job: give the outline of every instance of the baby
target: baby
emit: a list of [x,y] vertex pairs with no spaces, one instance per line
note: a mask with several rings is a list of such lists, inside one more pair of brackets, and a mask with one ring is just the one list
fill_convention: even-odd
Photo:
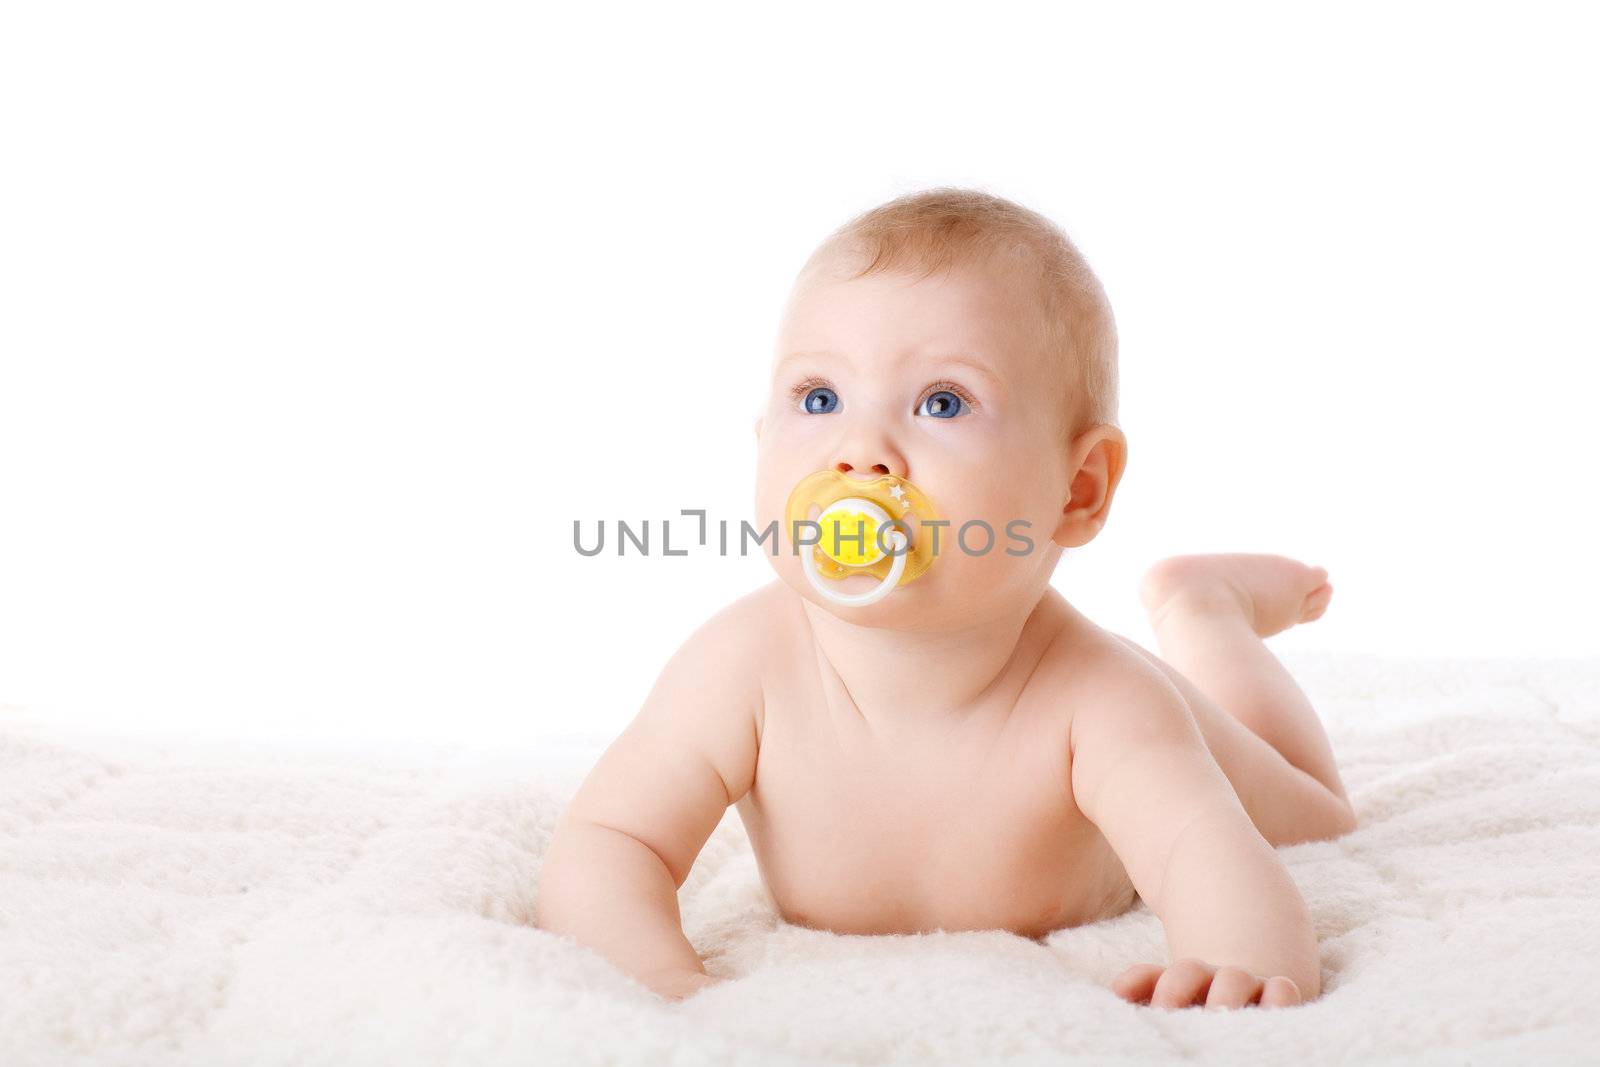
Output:
[[1321,994],[1318,945],[1305,905],[1273,846],[1341,835],[1356,823],[1319,717],[1262,638],[1321,616],[1332,596],[1325,570],[1273,555],[1190,555],[1164,559],[1144,574],[1139,591],[1162,655],[1094,625],[1049,584],[1062,550],[1087,544],[1104,526],[1127,459],[1124,434],[1116,427],[1116,334],[1103,289],[1064,233],[1039,214],[984,192],[946,188],[900,197],[841,226],[805,263],[783,313],[769,401],[757,424],[756,530],[776,521],[785,540],[769,549],[777,580],[726,607],[703,624],[669,660],[638,716],[599,759],[560,820],[542,869],[537,923],[588,945],[665,997],[680,998],[713,981],[682,932],[676,892],[728,806],[737,804],[774,911],[789,923],[852,934],[1005,929],[1030,938],[1123,913],[1140,897],[1162,919],[1172,963],[1135,962],[1112,983],[1123,999],[1165,1007],[1287,1006]]

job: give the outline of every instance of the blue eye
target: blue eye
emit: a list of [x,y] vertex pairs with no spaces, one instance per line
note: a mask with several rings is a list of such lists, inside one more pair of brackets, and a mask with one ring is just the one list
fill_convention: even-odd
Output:
[[809,414],[825,414],[831,412],[837,407],[838,401],[837,395],[832,389],[825,387],[817,387],[810,390],[806,395],[803,402],[803,410]]
[[960,397],[947,390],[940,390],[932,393],[923,401],[916,414],[942,418],[952,418],[961,414],[965,407]]

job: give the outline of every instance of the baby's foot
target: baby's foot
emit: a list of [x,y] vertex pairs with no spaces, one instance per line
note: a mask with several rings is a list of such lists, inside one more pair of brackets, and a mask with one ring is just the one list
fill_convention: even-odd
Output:
[[1242,612],[1258,636],[1267,637],[1299,623],[1314,621],[1324,613],[1333,592],[1325,570],[1276,554],[1229,554],[1183,555],[1166,558],[1150,568],[1141,580],[1140,597],[1155,629],[1174,611]]

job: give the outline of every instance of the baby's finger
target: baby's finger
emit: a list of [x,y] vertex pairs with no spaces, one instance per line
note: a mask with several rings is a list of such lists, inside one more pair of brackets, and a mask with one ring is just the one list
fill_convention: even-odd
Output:
[[1302,997],[1297,985],[1286,976],[1274,976],[1266,980],[1260,999],[1260,1005],[1265,1008],[1296,1006],[1302,1002]]
[[1215,969],[1198,959],[1188,958],[1179,960],[1169,967],[1158,982],[1151,998],[1151,1006],[1167,1008],[1180,1008],[1203,1003]]
[[1147,963],[1130,966],[1111,983],[1111,987],[1118,996],[1135,1003],[1147,1003],[1164,969],[1161,965]]
[[1211,983],[1205,1003],[1207,1009],[1222,1009],[1241,1008],[1255,1002],[1260,996],[1264,987],[1262,980],[1238,967],[1223,967],[1217,971]]

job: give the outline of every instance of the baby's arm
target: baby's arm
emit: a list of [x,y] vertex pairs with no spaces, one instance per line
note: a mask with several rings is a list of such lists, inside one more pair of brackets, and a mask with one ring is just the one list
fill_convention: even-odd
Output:
[[1178,690],[1164,677],[1137,671],[1107,681],[1102,699],[1075,712],[1069,741],[1071,786],[1080,809],[1101,831],[1123,863],[1137,891],[1162,920],[1174,966],[1147,965],[1133,966],[1116,980],[1117,991],[1126,998],[1172,1008],[1203,1003],[1209,1006],[1283,1005],[1316,998],[1322,990],[1317,942],[1304,901],[1275,851],[1259,833],[1207,746]]
[[699,957],[682,932],[677,894],[699,852],[728,807],[750,790],[755,774],[761,689],[757,670],[759,629],[751,624],[746,601],[727,607],[697,630],[667,663],[638,715],[601,756],[560,818],[541,870],[536,922],[541,928],[574,937],[665,997],[681,997],[710,982]]

